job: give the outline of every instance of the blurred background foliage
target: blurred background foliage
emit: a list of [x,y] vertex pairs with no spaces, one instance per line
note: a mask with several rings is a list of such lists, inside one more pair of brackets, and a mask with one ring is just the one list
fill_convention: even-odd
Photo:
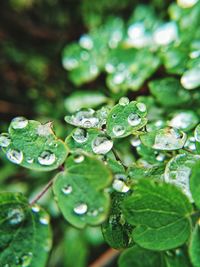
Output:
[[[131,0],[42,0],[1,0],[0,17],[0,132],[6,131],[9,121],[14,117],[20,115],[43,122],[52,120],[57,134],[60,138],[65,138],[72,128],[66,125],[63,119],[67,112],[73,112],[73,101],[68,100],[75,96],[74,91],[88,91],[89,99],[95,92],[100,94],[97,104],[112,103],[124,95],[128,95],[132,99],[141,96],[137,99],[147,104],[151,123],[149,127],[158,127],[153,124],[158,120],[165,125],[162,120],[171,111],[171,119],[178,106],[181,110],[185,104],[189,109],[193,109],[193,103],[199,104],[199,92],[194,91],[190,94],[182,88],[177,79],[189,68],[199,65],[197,52],[200,51],[199,38],[200,34],[198,28],[200,17],[200,5],[187,9],[182,9],[176,5],[176,2],[168,0],[137,1]],[[99,227],[92,228],[88,227],[81,231],[71,227],[62,217],[59,212],[50,192],[39,201],[51,215],[54,235],[53,247],[47,267],[73,267],[76,259],[76,267],[87,266],[102,254],[108,247],[104,241]],[[27,196],[31,198],[36,195],[54,174],[54,172],[44,173],[35,172],[21,168],[10,163],[1,155],[0,168],[0,179],[1,191],[13,191],[22,192]],[[158,41],[156,45],[150,42],[144,47],[128,40],[127,27],[139,21],[145,25],[145,30],[150,33],[155,30],[157,26],[172,19],[179,28],[179,43],[163,44]],[[177,97],[176,102],[169,100],[171,92],[164,90],[162,95],[154,82],[148,87],[149,78],[153,79],[164,78],[166,74],[171,75],[171,81],[176,88],[181,87],[179,91],[174,91]],[[129,84],[122,83],[116,75],[120,72],[120,62],[124,62],[126,70],[134,74],[135,68],[140,70]],[[82,39],[89,32],[96,46],[89,53],[90,60],[85,61],[79,57],[85,44],[88,39]],[[133,161],[134,157],[126,140],[121,140],[118,145],[122,155],[127,162]],[[151,162],[155,162],[155,155],[145,147],[141,147],[137,154]],[[107,45],[114,30],[117,29],[122,36],[119,41]],[[79,65],[77,69],[65,62],[71,55],[75,56]],[[135,66],[132,64],[128,48],[134,49]],[[96,64],[95,72],[90,73],[90,64]],[[193,52],[193,60],[188,60],[188,54]],[[116,67],[114,72],[109,69],[109,64]],[[81,107],[82,95],[79,100],[78,107]],[[154,98],[149,96],[149,88]],[[196,110],[198,117],[200,114],[200,110]],[[142,53],[135,53],[140,49]],[[106,53],[101,53],[103,48]],[[141,6],[142,3],[149,6]],[[90,102],[86,106],[92,106]],[[70,70],[69,74],[65,69]]]

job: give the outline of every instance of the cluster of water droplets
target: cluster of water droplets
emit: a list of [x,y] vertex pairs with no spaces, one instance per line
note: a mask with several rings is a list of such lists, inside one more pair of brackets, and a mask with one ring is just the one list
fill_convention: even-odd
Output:
[[98,117],[96,117],[95,111],[92,109],[85,109],[78,111],[78,112],[71,116],[66,116],[65,118],[66,122],[67,122],[73,125],[84,128],[98,128],[100,123],[100,121]]
[[130,189],[130,187],[126,184],[127,176],[125,174],[121,173],[117,174],[116,175],[115,173],[114,178],[112,185],[113,189],[117,191],[118,192],[125,193],[129,191]]
[[185,144],[186,138],[186,134],[182,132],[175,128],[166,128],[158,131],[155,137],[155,139],[153,147],[154,149],[163,150],[169,150],[180,149]]

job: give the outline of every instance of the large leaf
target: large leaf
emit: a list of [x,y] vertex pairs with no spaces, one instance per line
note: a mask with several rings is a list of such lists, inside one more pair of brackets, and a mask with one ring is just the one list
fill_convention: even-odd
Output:
[[58,174],[54,183],[54,193],[57,199],[58,205],[66,220],[68,220],[70,223],[79,228],[83,228],[87,224],[94,225],[99,224],[104,221],[107,215],[109,210],[110,202],[108,193],[102,191],[110,184],[112,176],[108,168],[99,160],[93,157],[86,155],[80,155],[73,155],[68,158],[65,165],[66,170]]
[[42,171],[49,171],[58,168],[64,161],[66,157],[68,152],[65,143],[56,137],[52,129],[52,124],[50,123],[42,124],[39,122],[31,120],[28,120],[22,117],[17,117],[13,119],[8,130],[8,134],[0,134],[0,146],[2,146],[5,153],[7,157],[10,161],[14,163],[30,169]]
[[133,238],[136,243],[145,248],[152,250],[165,250],[177,247],[184,243],[188,239],[190,232],[190,221],[189,216],[192,211],[192,207],[187,198],[181,191],[172,185],[153,181],[148,179],[139,179],[135,186],[133,194],[124,201],[123,206],[123,210],[125,217],[129,223],[137,227],[133,230]]
[[15,193],[0,193],[0,207],[1,205],[0,214],[0,248],[1,252],[0,257],[0,266],[6,266],[19,267],[23,266],[38,267],[38,266],[43,267],[47,261],[48,253],[51,247],[51,232],[49,226],[49,216],[45,211],[41,210],[39,206],[30,207],[27,201],[21,194]]

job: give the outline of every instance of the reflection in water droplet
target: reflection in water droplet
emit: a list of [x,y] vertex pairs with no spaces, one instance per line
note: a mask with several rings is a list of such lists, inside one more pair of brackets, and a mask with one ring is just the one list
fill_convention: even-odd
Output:
[[129,99],[127,97],[123,97],[119,99],[119,105],[124,106],[128,105],[129,103]]
[[73,139],[78,143],[83,143],[87,141],[88,137],[88,132],[87,134],[86,130],[78,128],[77,128],[72,135]]
[[88,208],[86,204],[84,203],[80,203],[82,204],[79,204],[74,208],[74,212],[79,215],[85,214],[87,212]]
[[65,186],[61,189],[62,191],[65,195],[69,195],[72,191],[72,186],[68,185]]
[[29,267],[31,263],[32,259],[32,253],[30,252],[26,254],[27,255],[22,256],[21,261],[21,267]]
[[24,211],[20,208],[16,208],[12,209],[9,209],[7,218],[8,218],[10,224],[13,225],[17,225],[21,223],[25,218],[25,216]]
[[94,153],[99,154],[105,154],[107,153],[112,149],[113,145],[113,141],[104,136],[99,136],[95,138],[92,143],[92,149]]
[[55,154],[50,152],[51,151],[43,151],[38,158],[38,162],[42,165],[48,166],[53,164],[56,160],[56,158]]
[[25,128],[28,124],[28,120],[26,118],[22,117],[18,117],[14,118],[11,122],[11,125],[13,129],[21,129]]
[[11,140],[8,134],[6,133],[2,133],[0,136],[0,147],[8,147],[10,145],[11,141]]
[[80,163],[84,161],[85,157],[82,155],[78,155],[78,154],[74,156],[74,162],[76,163]]
[[115,125],[112,130],[114,135],[117,136],[121,136],[125,133],[125,129],[124,126],[120,125]]
[[20,164],[23,160],[23,155],[22,151],[15,150],[13,149],[9,149],[6,154],[7,158],[12,162],[16,164]]
[[138,114],[134,113],[131,113],[128,117],[128,123],[132,126],[136,126],[140,124],[141,123],[141,119]]
[[142,112],[146,112],[146,105],[143,103],[140,102],[136,104],[136,107]]

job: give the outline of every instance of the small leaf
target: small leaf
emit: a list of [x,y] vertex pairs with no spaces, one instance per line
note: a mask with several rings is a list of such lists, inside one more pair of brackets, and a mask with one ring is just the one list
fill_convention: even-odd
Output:
[[67,148],[63,141],[57,138],[53,132],[51,123],[42,124],[39,122],[31,120],[28,120],[22,117],[16,117],[11,123],[8,130],[8,134],[0,134],[0,145],[5,153],[8,159],[13,163],[18,164],[24,167],[35,170],[42,171],[48,171],[53,170],[59,167],[64,161],[68,153]]
[[65,165],[66,170],[58,174],[54,183],[54,193],[58,203],[58,205],[66,220],[67,220],[76,227],[81,228],[88,224],[92,225],[96,225],[102,223],[105,219],[107,215],[109,210],[110,202],[108,193],[102,191],[110,184],[112,176],[108,168],[99,160],[93,157],[81,154],[78,155],[73,155],[68,158]]
[[1,231],[0,242],[1,251],[0,258],[0,266],[13,266],[11,267],[24,266],[37,267],[39,266],[44,267],[47,260],[48,253],[51,248],[51,232],[49,226],[49,215],[38,206],[30,207],[27,201],[21,194],[15,193],[2,193],[0,196],[0,204],[1,208],[0,217],[0,227]]
[[198,158],[198,163],[197,161],[195,165],[193,164],[191,176],[190,181],[190,188],[192,195],[192,197],[197,207],[200,209],[200,155]]
[[177,247],[185,243],[189,236],[191,227],[189,218],[188,217],[192,211],[192,207],[185,195],[183,195],[181,191],[172,185],[163,183],[159,183],[148,179],[139,179],[134,188],[134,193],[123,202],[123,212],[127,220],[131,225],[135,225],[136,227],[133,231],[132,235],[135,242],[142,247],[152,250],[165,250]]
[[159,150],[177,150],[183,147],[186,141],[187,136],[186,135],[185,133],[175,128],[172,128],[168,127],[159,130],[151,131],[153,132],[148,132],[140,136],[140,138],[143,144],[148,147]]
[[123,216],[121,209],[121,205],[122,201],[128,196],[121,193],[119,193],[113,192],[111,196],[112,201],[111,202],[111,211],[107,220],[107,221],[102,224],[102,231],[104,238],[109,245],[115,249],[124,248],[128,247],[132,245],[132,239],[131,235],[132,229],[133,227],[125,221],[125,219]]
[[113,138],[121,138],[129,135],[132,133],[137,131],[137,130],[142,128],[147,122],[146,113],[147,115],[145,104],[139,102],[133,101],[129,103],[124,101],[124,103],[120,99],[119,104],[113,107],[113,108],[110,112],[107,119],[107,134]]
[[189,246],[189,253],[191,261],[194,267],[200,267],[200,230],[199,221],[195,226],[194,230],[193,230]]
[[119,267],[162,267],[166,266],[163,264],[162,256],[160,253],[152,251],[147,250],[136,245],[132,247],[123,251],[118,261]]

